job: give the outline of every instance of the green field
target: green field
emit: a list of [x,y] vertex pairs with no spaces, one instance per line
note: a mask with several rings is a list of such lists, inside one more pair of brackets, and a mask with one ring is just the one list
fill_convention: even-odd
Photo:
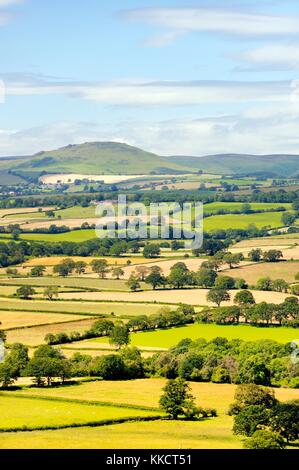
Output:
[[25,397],[18,397],[0,394],[0,429],[18,429],[26,426],[30,428],[67,426],[74,424],[82,424],[96,422],[100,422],[105,420],[141,416],[150,416],[158,413],[131,408],[87,404],[49,400]]
[[[204,212],[213,213],[223,209],[224,210],[228,211],[241,210],[243,203],[239,202],[215,202],[209,203],[204,205]],[[292,206],[290,203],[250,203],[251,209],[257,211],[257,210],[268,211],[266,210],[276,209],[280,207],[284,207],[288,210],[291,210]]]
[[[22,234],[19,239],[26,240],[40,241],[51,242],[60,242],[64,241],[80,243],[91,239],[95,239],[96,235],[95,230],[75,230],[63,233],[55,234],[44,234],[34,233]],[[55,223],[53,220],[53,224]]]
[[[190,385],[197,404],[204,407],[212,407],[217,409],[218,417],[196,421],[171,421],[129,422],[98,427],[82,427],[75,429],[67,429],[25,432],[1,433],[0,448],[108,448],[112,449],[123,448],[166,448],[181,449],[192,448],[197,449],[242,448],[242,437],[233,435],[232,430],[233,418],[227,415],[227,411],[234,398],[235,385],[191,382]],[[151,414],[151,412],[129,408],[135,406],[158,407],[158,402],[166,379],[155,378],[124,381],[94,381],[54,388],[24,388],[14,393],[14,397],[8,398],[10,392],[4,392],[0,398],[0,405],[8,404],[10,399],[9,410],[3,409],[3,421],[10,417],[9,425],[24,424],[49,426],[49,422],[55,426],[58,421],[63,424],[70,421],[82,423],[92,415],[97,419],[127,416],[128,410],[131,416],[142,416]],[[298,394],[297,389],[275,389],[276,398],[283,401],[294,399]],[[69,402],[62,400],[79,400],[83,397],[94,404],[90,405],[81,403]],[[61,401],[51,401],[44,398],[58,397]],[[26,402],[32,404],[32,414],[30,406],[22,407]],[[11,409],[13,405],[19,414],[13,413]],[[25,399],[34,393],[37,398]],[[103,404],[108,401],[112,405],[109,407]],[[51,418],[49,411],[53,411]]]
[[[147,332],[140,332],[131,334],[131,344],[140,347],[153,347],[169,348],[174,346],[180,341],[185,338],[189,338],[193,340],[200,338],[204,338],[210,340],[216,337],[224,337],[230,340],[232,339],[239,338],[245,341],[252,341],[264,339],[269,339],[277,341],[281,343],[285,343],[293,341],[298,335],[294,329],[285,327],[256,327],[249,325],[227,325],[205,324],[195,324],[187,326]],[[104,338],[91,340],[91,342],[104,342]]]
[[209,217],[204,219],[203,223],[204,231],[209,231],[225,229],[246,229],[250,224],[254,224],[258,228],[262,228],[268,226],[274,228],[283,226],[281,220],[282,212],[266,212],[264,213],[259,213],[244,215],[236,214],[218,215]]
[[[75,288],[106,290],[115,291],[124,291],[128,292],[130,290],[127,285],[125,280],[105,279],[78,277],[70,277],[66,278],[56,277],[39,277],[35,278],[19,278],[5,279],[0,279],[0,287],[5,284],[9,286],[18,286],[22,285],[39,286],[51,286]],[[150,289],[149,285],[142,282],[141,284],[142,290]]]
[[143,314],[148,315],[156,313],[162,306],[158,304],[140,303],[136,303],[100,302],[68,301],[53,301],[53,302],[37,300],[28,300],[24,301],[15,299],[0,299],[0,310],[22,311],[37,312],[42,314],[44,312],[77,314],[80,315],[93,315],[103,314],[110,315],[112,311],[116,316],[131,316]]

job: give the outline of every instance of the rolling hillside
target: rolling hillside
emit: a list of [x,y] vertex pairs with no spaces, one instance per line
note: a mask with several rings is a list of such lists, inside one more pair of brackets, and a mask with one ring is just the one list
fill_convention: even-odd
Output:
[[42,172],[51,173],[106,174],[120,174],[179,173],[191,171],[190,169],[173,162],[169,158],[159,156],[154,154],[126,144],[114,142],[92,142],[76,145],[71,145],[52,151],[43,151],[33,156],[29,159],[16,166],[15,171],[23,173],[40,173]]
[[196,170],[203,170],[204,172],[227,175],[269,176],[278,177],[299,175],[299,155],[258,155],[236,154],[220,154],[201,157],[175,156],[169,158],[174,163],[183,165]]

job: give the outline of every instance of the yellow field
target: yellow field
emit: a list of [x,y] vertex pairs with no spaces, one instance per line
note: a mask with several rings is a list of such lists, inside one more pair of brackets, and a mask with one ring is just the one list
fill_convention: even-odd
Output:
[[[50,333],[55,334],[63,332],[70,333],[75,331],[82,332],[88,330],[91,326],[97,319],[94,316],[93,318],[80,320],[64,323],[58,323],[21,329],[13,330],[7,332],[7,342],[10,343],[20,342],[30,346],[36,346],[44,343],[44,338],[46,334]],[[40,314],[40,323],[42,323],[42,318],[47,314]],[[67,321],[69,315],[67,315],[65,321]]]
[[[192,305],[213,305],[206,298],[208,291],[207,289],[184,289],[172,290],[164,289],[164,290],[132,292],[72,292],[59,294],[59,298],[66,299],[99,300],[97,301],[107,300],[131,302],[159,302],[176,304],[181,303],[186,303]],[[256,302],[268,301],[274,303],[282,303],[289,294],[274,292],[256,291],[252,291]],[[246,278],[242,269],[250,269],[250,267],[226,271],[224,272],[231,275],[233,274],[237,277],[242,277]],[[232,305],[234,297],[238,291],[234,290],[230,291],[231,299],[229,302],[223,302],[222,305]],[[273,279],[279,275],[276,276],[272,275]],[[258,278],[263,276],[258,275]]]
[[35,325],[55,323],[61,323],[73,320],[78,320],[78,315],[69,315],[50,313],[34,313],[23,311],[19,312],[9,311],[0,311],[0,315],[1,329],[6,330],[11,328],[24,327]]
[[242,448],[242,440],[231,433],[232,419],[229,415],[197,422],[154,421],[150,422],[127,423],[91,428],[85,427],[77,429],[66,429],[51,431],[36,431],[28,433],[6,433],[1,435],[0,448],[7,449],[19,448],[26,449],[121,449],[191,449],[235,449]]
[[[196,422],[184,421],[177,422],[171,421],[161,421],[130,423],[91,428],[87,427],[49,431],[42,431],[7,433],[1,434],[1,448],[147,448],[196,448],[200,449],[233,448],[242,448],[242,438],[232,435],[233,418],[226,414],[227,409],[234,399],[235,386],[227,384],[197,383],[191,383],[192,391],[198,404],[204,407],[215,407],[218,413],[217,417]],[[107,381],[88,382],[77,385],[52,389],[28,389],[17,392],[18,395],[27,396],[31,394],[42,397],[55,396],[61,399],[68,398],[103,402],[108,401],[116,405],[122,404],[157,407],[162,388],[165,384],[165,379],[138,379],[140,380],[111,382]],[[277,398],[283,401],[298,398],[298,390],[290,389],[276,389],[275,393]],[[57,402],[53,405],[60,404],[62,411],[64,417],[63,402]],[[39,407],[42,400],[32,400],[37,401]],[[75,410],[75,418],[78,410]]]
[[[22,266],[27,267],[32,267],[37,265],[54,266],[60,263],[64,259],[69,258],[66,256],[54,256],[50,257],[44,257],[34,258],[29,260],[25,262]],[[133,264],[139,264],[149,262],[149,260],[145,258],[140,255],[134,256],[110,257],[104,257],[108,263],[108,264],[113,265],[126,265],[129,260]],[[93,257],[87,257],[74,256],[68,257],[76,262],[80,261],[84,261],[85,263],[89,264],[95,259],[100,259]]]
[[[288,282],[294,282],[296,273],[299,273],[299,261],[297,262],[287,262],[265,263],[261,263],[233,269],[224,271],[222,273],[230,276],[239,278],[243,278],[251,285],[255,284],[257,280],[263,277],[269,277],[274,280],[275,279],[281,278]],[[276,293],[271,293],[272,296]],[[255,291],[253,293],[255,296]]]

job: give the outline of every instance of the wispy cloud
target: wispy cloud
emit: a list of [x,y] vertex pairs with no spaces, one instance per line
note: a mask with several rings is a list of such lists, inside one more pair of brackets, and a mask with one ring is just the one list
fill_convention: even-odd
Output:
[[276,153],[298,153],[299,143],[298,127],[299,123],[299,108],[280,107],[272,107],[263,109],[253,108],[245,112],[233,115],[209,116],[197,119],[177,119],[161,121],[129,121],[109,123],[71,122],[59,122],[30,129],[16,131],[10,130],[0,131],[0,155],[17,155],[30,154],[43,150],[49,150],[70,144],[81,143],[89,141],[118,141],[128,143],[162,155],[172,155],[176,154],[201,156],[209,154],[230,152],[263,154]]
[[105,105],[122,106],[192,106],[207,103],[225,103],[252,102],[256,101],[263,102],[288,102],[293,91],[291,81],[255,81],[251,82],[231,81],[164,81],[142,80],[128,80],[105,82],[82,82],[58,80],[33,75],[11,74],[2,76],[5,83],[7,96],[21,96],[62,94],[74,98],[94,101]]
[[26,0],[0,0],[0,26],[6,25],[9,22],[14,18],[14,14],[9,11],[7,11],[7,7],[9,7],[23,3]]
[[[183,33],[197,32],[218,33],[231,35],[255,37],[282,36],[299,35],[299,16],[264,14],[266,13],[246,12],[242,10],[210,8],[141,8],[123,11],[120,15],[127,20],[139,22],[168,29],[166,35],[170,35],[170,31]],[[152,40],[155,46],[155,39],[149,39],[149,44]]]
[[299,70],[299,42],[295,44],[285,44],[273,43],[243,52],[236,57],[237,59],[247,63],[247,66],[238,67],[237,70],[270,70],[274,71],[291,70]]

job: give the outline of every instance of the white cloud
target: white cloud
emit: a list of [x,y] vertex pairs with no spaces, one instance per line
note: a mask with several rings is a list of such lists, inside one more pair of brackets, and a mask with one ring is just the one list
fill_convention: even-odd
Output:
[[151,47],[163,47],[168,46],[174,43],[178,37],[179,37],[185,34],[185,31],[167,31],[169,32],[165,32],[158,34],[154,35],[148,38],[144,43],[146,46]]
[[203,8],[143,8],[124,11],[122,14],[125,19],[141,22],[177,31],[193,32],[196,31],[201,32],[222,33],[231,35],[248,36],[275,36],[299,34],[299,17],[294,15],[284,15],[262,14],[231,10],[226,10]]
[[125,142],[162,155],[193,155],[197,156],[218,153],[254,153],[259,154],[276,153],[292,153],[299,154],[299,107],[279,109],[273,106],[263,109],[253,108],[237,115],[230,115],[214,116],[197,119],[186,119],[155,122],[145,122],[130,121],[115,123],[62,122],[25,130],[15,131],[11,130],[0,131],[0,156],[30,154],[43,150],[53,149],[69,144],[82,143],[88,141],[116,141]]
[[[249,70],[299,70],[299,44],[285,44],[273,43],[244,52],[236,57],[237,58],[249,63]],[[248,68],[244,69],[248,71]]]
[[208,103],[231,103],[259,101],[264,102],[289,102],[292,91],[292,81],[255,81],[251,82],[223,81],[163,81],[141,80],[125,80],[121,81],[96,83],[88,82],[70,82],[49,80],[43,77],[29,76],[18,74],[3,77],[5,83],[7,96],[20,96],[61,94],[76,98],[91,100],[103,104],[125,106],[190,106]]

